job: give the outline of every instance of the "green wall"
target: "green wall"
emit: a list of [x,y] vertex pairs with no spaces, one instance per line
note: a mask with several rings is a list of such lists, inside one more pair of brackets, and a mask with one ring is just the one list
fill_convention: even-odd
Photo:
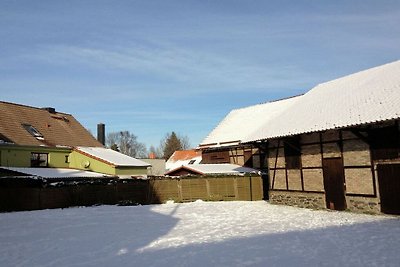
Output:
[[[8,145],[4,146],[0,146],[0,166],[13,167],[30,167],[31,162],[30,161],[32,152],[41,153],[48,153],[48,167],[53,168],[71,168],[90,171],[112,175],[147,175],[147,167],[116,167],[99,160],[87,156],[70,149],[62,148],[34,147],[24,146],[17,146]],[[66,156],[68,156],[68,162],[66,162]]]
[[63,149],[42,147],[14,146],[6,145],[8,146],[0,146],[0,165],[8,167],[30,167],[31,162],[30,161],[32,152],[39,153],[48,153],[48,167],[59,168],[68,168],[69,164],[65,162],[65,156],[69,155],[71,149]]
[[115,167],[116,175],[147,175],[147,167],[134,167],[136,168],[128,167]]
[[80,153],[76,151],[72,151],[69,158],[70,166],[72,168],[97,172],[106,174],[115,175],[147,175],[147,167],[116,167],[99,160],[89,157]]

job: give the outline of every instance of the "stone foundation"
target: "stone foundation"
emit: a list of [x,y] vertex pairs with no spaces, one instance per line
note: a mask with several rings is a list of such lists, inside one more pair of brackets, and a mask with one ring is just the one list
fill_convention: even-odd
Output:
[[283,205],[294,206],[303,208],[320,209],[325,209],[325,195],[322,193],[308,193],[288,191],[269,191],[269,202],[272,204],[279,204]]
[[372,214],[379,214],[381,213],[381,209],[380,204],[378,198],[366,197],[364,197],[346,196],[347,208],[349,210],[355,212],[367,213]]
[[[325,193],[311,193],[288,191],[283,191],[275,190],[269,192],[269,202],[272,204],[278,204],[283,205],[294,206],[303,208],[320,209],[326,209],[325,197]],[[381,214],[380,207],[379,199],[377,198],[370,197],[350,196],[346,196],[347,210],[353,212],[373,214]]]

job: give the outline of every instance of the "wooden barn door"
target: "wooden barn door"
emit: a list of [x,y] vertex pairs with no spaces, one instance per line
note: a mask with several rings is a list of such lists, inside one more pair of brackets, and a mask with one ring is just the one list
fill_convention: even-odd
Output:
[[380,198],[381,202],[381,211],[385,213],[394,214],[400,214],[400,164],[378,164],[377,167],[379,187]]
[[328,158],[323,160],[323,169],[324,185],[326,202],[326,206],[328,209],[339,210],[345,210],[346,208],[345,194],[344,185],[344,170],[343,163],[341,158]]

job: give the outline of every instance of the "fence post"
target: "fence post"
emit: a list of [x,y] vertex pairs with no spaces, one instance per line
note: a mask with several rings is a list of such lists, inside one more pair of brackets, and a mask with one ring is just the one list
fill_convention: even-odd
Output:
[[234,177],[233,179],[235,180],[233,181],[234,185],[235,199],[236,200],[240,199],[239,198],[239,194],[237,181],[238,177]]
[[209,178],[206,178],[206,184],[207,196],[208,200],[211,200],[211,193],[209,181]]
[[182,187],[182,182],[181,178],[178,178],[177,187],[178,185],[178,193],[179,201],[182,202],[183,202],[183,198]]
[[250,201],[253,201],[253,193],[252,184],[252,180],[251,173],[249,179],[250,185],[249,183],[250,187]]

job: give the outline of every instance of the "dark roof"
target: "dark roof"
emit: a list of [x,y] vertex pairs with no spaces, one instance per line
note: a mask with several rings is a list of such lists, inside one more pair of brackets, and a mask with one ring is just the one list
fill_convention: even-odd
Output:
[[[58,112],[51,108],[39,108],[0,101],[0,143],[12,143],[19,145],[42,146],[42,145],[54,147],[55,146],[67,146],[71,147],[78,146],[82,146],[103,147],[72,115],[64,113]],[[31,126],[33,126],[33,133]]]

